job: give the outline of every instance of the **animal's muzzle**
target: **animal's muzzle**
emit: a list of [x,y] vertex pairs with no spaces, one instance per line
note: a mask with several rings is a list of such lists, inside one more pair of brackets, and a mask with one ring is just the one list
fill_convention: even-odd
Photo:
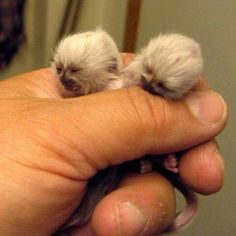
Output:
[[61,78],[60,76],[60,80],[63,85],[64,86],[66,90],[73,91],[78,87],[76,83],[77,82],[72,79],[62,76]]

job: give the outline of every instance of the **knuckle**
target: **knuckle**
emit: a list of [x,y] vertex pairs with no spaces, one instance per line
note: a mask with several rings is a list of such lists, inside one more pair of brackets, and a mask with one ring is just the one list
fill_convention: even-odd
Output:
[[170,108],[168,105],[168,104],[164,98],[157,96],[154,97],[153,95],[151,96],[146,96],[146,102],[148,109],[149,115],[151,122],[151,128],[155,134],[156,135],[157,133],[162,136],[165,137],[164,132],[171,127],[170,124],[170,118],[173,117],[171,113],[172,113]]
[[149,133],[155,136],[158,134],[164,134],[165,131],[171,127],[172,118],[175,116],[171,113],[173,113],[167,101],[163,98],[159,96],[155,96],[147,92],[140,88],[130,88],[129,90],[128,88],[129,97],[131,101],[131,103],[134,108],[140,123],[142,126],[143,130],[147,133]]

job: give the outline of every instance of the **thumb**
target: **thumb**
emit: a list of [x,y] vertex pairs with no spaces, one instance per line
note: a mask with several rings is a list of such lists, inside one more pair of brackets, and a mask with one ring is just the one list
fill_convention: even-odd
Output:
[[[184,101],[169,101],[160,97],[152,95],[138,88],[130,88],[99,93],[77,98],[60,100],[58,103],[53,102],[48,104],[49,107],[53,105],[53,109],[49,109],[51,113],[51,125],[56,132],[56,135],[51,135],[53,138],[52,147],[59,152],[61,151],[61,144],[69,146],[71,151],[64,152],[69,160],[75,157],[74,152],[76,149],[77,161],[77,170],[81,170],[81,160],[91,166],[95,171],[111,165],[117,164],[140,157],[148,153],[157,154],[171,153],[187,149],[210,139],[217,135],[224,127],[226,122],[227,112],[226,106],[222,98],[216,93],[212,91],[192,92],[188,95]],[[95,172],[88,172],[92,175]],[[92,176],[86,176],[87,179]]]

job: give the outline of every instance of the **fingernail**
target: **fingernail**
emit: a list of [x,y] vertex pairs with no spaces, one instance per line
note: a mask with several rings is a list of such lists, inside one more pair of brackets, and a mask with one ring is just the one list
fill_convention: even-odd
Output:
[[220,95],[215,92],[211,91],[206,91],[208,92],[193,92],[188,95],[185,100],[191,111],[196,118],[202,122],[207,124],[212,123],[214,124],[219,122],[225,117],[226,111],[226,105],[223,99]]
[[129,202],[125,202],[118,204],[116,207],[116,218],[118,226],[119,234],[120,235],[140,235],[145,229],[147,225],[148,219],[149,218],[144,216],[140,209],[139,209],[131,203]]

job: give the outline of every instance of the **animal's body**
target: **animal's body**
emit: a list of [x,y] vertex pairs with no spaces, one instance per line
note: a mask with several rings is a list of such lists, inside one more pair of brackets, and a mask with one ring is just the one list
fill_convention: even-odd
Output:
[[[56,48],[52,63],[52,68],[56,75],[63,85],[66,90],[70,91],[73,96],[80,96],[111,89],[135,86],[139,86],[148,91],[154,94],[162,96],[168,99],[180,99],[193,87],[202,71],[203,63],[200,46],[193,40],[183,35],[175,34],[161,35],[151,40],[149,44],[141,50],[134,59],[127,67],[123,67],[118,49],[110,36],[99,28],[98,30],[69,36],[61,40]],[[124,174],[140,162],[136,161],[110,167],[100,172],[89,181],[87,191],[82,202],[71,218],[65,224],[60,230],[64,230],[70,227],[81,225],[87,222],[91,216],[96,205],[103,196],[116,188],[121,180]],[[167,168],[164,168],[158,163],[159,157],[152,158],[148,157],[148,162],[152,164],[152,169],[157,171],[166,176],[173,184],[184,196],[187,202],[186,207],[181,213],[177,215],[173,222],[166,230],[166,232],[173,232],[180,229],[190,221],[195,214],[197,207],[197,201],[195,196],[181,181],[177,173],[170,172],[166,169],[171,169],[177,172],[177,166],[168,166],[168,157],[173,162],[173,155],[166,156]],[[142,164],[141,166],[141,173],[147,170],[142,171]]]

